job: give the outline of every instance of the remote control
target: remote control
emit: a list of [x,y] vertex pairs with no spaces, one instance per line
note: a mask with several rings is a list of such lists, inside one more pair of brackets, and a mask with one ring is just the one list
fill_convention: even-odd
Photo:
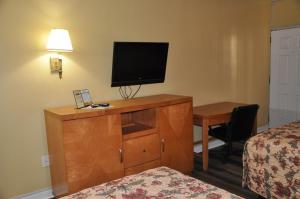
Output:
[[103,107],[107,107],[111,104],[107,103],[102,103],[100,104],[99,105],[99,106]]
[[91,107],[94,108],[99,107],[99,104],[92,104]]

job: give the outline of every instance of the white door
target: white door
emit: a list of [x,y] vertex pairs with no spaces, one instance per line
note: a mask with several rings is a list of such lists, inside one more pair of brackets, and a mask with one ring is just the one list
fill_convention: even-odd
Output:
[[270,99],[269,126],[274,127],[293,121],[300,119],[300,28],[292,28],[294,29],[289,29],[274,31],[272,31],[271,36],[271,61],[270,84]]

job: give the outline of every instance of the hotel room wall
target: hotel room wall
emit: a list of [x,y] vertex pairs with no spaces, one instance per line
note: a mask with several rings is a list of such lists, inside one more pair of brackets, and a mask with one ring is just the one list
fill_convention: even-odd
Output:
[[[89,88],[94,101],[103,101],[111,99],[120,99],[117,88],[110,88],[113,41],[169,41],[170,45],[166,79],[164,84],[144,85],[138,96],[162,93],[173,93],[193,96],[195,105],[203,104],[226,100],[260,104],[259,125],[267,123],[268,103],[269,36],[269,26],[271,3],[267,0],[254,0],[250,1],[232,0],[223,1],[213,0],[149,0],[88,0],[84,1],[76,0],[0,0],[0,24],[1,28],[0,39],[0,87],[2,94],[0,101],[1,106],[0,127],[1,136],[0,141],[0,198],[4,199],[41,189],[50,186],[49,168],[42,168],[40,162],[41,155],[47,154],[43,108],[73,104],[72,89]],[[75,52],[63,54],[63,80],[59,79],[57,74],[50,74],[49,65],[49,54],[45,48],[48,32],[55,27],[69,29]]]
[[300,0],[281,0],[279,1],[274,1],[272,4],[272,10],[271,25],[272,29],[276,29],[280,28],[298,26],[300,25]]

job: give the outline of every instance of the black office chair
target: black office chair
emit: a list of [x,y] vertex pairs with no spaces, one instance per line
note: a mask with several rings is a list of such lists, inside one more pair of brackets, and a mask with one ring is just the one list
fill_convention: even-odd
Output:
[[259,107],[256,103],[252,105],[240,106],[241,107],[234,108],[232,113],[231,118],[228,124],[221,125],[220,127],[210,128],[209,131],[209,135],[217,138],[225,142],[226,143],[227,151],[227,156],[223,157],[226,159],[228,156],[232,155],[232,143],[235,142],[240,142],[240,141],[244,142],[249,138],[250,138],[253,131],[253,128],[257,113]]

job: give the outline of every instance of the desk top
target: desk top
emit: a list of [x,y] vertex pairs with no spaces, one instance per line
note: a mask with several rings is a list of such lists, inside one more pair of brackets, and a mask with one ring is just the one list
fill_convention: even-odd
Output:
[[230,114],[235,107],[246,105],[246,104],[241,103],[229,102],[218,102],[220,103],[216,103],[205,105],[197,106],[193,108],[193,111],[194,117],[197,117],[197,119],[208,118]]

